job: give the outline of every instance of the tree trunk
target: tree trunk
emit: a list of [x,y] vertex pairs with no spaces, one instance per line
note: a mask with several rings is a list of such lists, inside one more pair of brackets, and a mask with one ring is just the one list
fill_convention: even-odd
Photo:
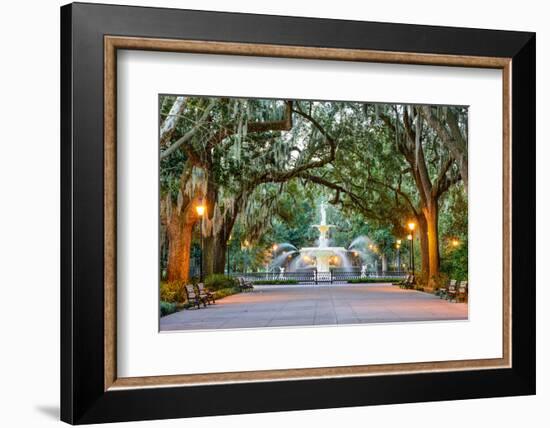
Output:
[[428,278],[429,276],[429,250],[428,239],[427,226],[426,221],[423,215],[419,215],[421,216],[417,216],[417,222],[419,227],[418,232],[420,242],[421,258],[421,271],[423,277]]
[[428,284],[428,288],[434,288],[436,283],[435,282],[439,276],[439,248],[438,225],[438,205],[437,201],[432,199],[427,207],[424,208],[424,215],[426,219],[427,227],[428,245],[429,263]]
[[188,218],[187,212],[184,210],[179,214],[174,206],[167,230],[169,246],[168,255],[167,280],[172,281],[178,280],[183,281],[187,281],[189,277],[190,255],[193,225],[195,221]]
[[222,233],[203,238],[204,253],[203,254],[203,268],[204,277],[213,274],[223,274],[225,270],[227,241],[226,243]]
[[382,272],[387,272],[388,268],[387,260],[387,256],[384,254],[381,255]]
[[218,239],[218,243],[217,243],[213,269],[214,269],[214,273],[219,273],[223,274],[225,271],[226,262],[227,242],[223,239]]
[[215,249],[216,241],[214,236],[207,236],[203,237],[202,246],[203,252],[202,256],[203,268],[203,277],[205,278],[210,275],[214,273],[214,269]]

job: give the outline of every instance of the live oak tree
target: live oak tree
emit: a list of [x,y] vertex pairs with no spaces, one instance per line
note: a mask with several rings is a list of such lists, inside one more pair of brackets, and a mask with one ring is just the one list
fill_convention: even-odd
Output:
[[[362,106],[362,115],[360,104],[349,104],[340,117],[342,131],[347,137],[340,136],[341,144],[340,154],[331,170],[304,175],[309,180],[335,190],[335,202],[339,202],[343,207],[350,206],[367,218],[377,220],[383,225],[392,225],[397,235],[404,235],[403,225],[413,217],[418,227],[416,233],[420,238],[422,271],[430,287],[439,276],[440,261],[438,224],[440,200],[447,190],[461,179],[459,163],[447,142],[440,137],[444,125],[453,129],[455,121],[448,125],[446,121],[436,118],[430,109],[430,123],[440,120],[440,127],[436,130],[419,115],[421,107],[392,105]],[[455,110],[451,116],[456,122],[459,115],[463,121],[465,111]],[[467,158],[464,154],[459,162],[467,165]]]
[[449,106],[442,107],[420,106],[417,110],[424,118],[439,138],[447,147],[458,164],[462,181],[463,181],[466,192],[468,188],[468,160],[467,139],[468,129],[467,112],[466,108]]
[[[161,101],[160,151],[161,163],[161,245],[167,252],[167,278],[187,280],[193,229],[199,221],[204,241],[205,274],[224,271],[228,241],[237,226],[238,238],[256,246],[254,264],[263,263],[268,255],[268,247],[275,238],[273,218],[291,222],[292,216],[288,216],[288,200],[294,198],[294,204],[308,192],[325,196],[347,216],[364,218],[382,232],[373,234],[379,242],[383,265],[395,248],[391,236],[403,238],[405,222],[412,217],[417,220],[421,251],[421,265],[426,278],[436,279],[439,274],[440,258],[439,219],[446,192],[462,180],[467,185],[467,114],[466,108],[389,105],[366,105],[355,103],[231,99],[227,98],[165,97]],[[198,217],[195,208],[199,200],[207,205],[205,217]],[[240,242],[235,249],[246,248]],[[249,248],[241,251],[251,254]]]
[[[323,129],[312,117],[310,113],[294,110],[291,102],[272,102],[220,99],[214,106],[211,101],[194,115],[197,119],[172,136],[172,143],[161,149],[161,159],[166,161],[163,165],[167,171],[170,157],[163,154],[182,156],[183,166],[178,183],[161,205],[168,242],[177,241],[174,245],[169,244],[167,276],[169,280],[186,279],[189,266],[188,256],[193,224],[200,220],[204,243],[205,274],[223,272],[228,240],[238,215],[253,205],[256,187],[269,183],[284,183],[304,171],[323,166],[334,159],[335,142],[323,134]],[[206,215],[199,220],[192,210],[201,199],[206,206]],[[295,139],[306,132],[309,138],[296,146]],[[293,117],[296,113],[301,117],[300,123],[293,128]],[[182,116],[181,112],[174,113],[173,104],[166,117],[176,114]],[[168,127],[161,124],[161,141]],[[187,261],[182,265],[182,259],[187,257]],[[248,216],[257,219],[262,217]]]
[[[165,226],[169,244],[167,274],[169,280],[186,280],[189,272],[189,257],[193,225],[201,219],[201,231],[205,236],[205,257],[207,273],[222,270],[226,243],[242,198],[231,194],[231,184],[224,187],[228,196],[221,201],[219,194],[223,192],[220,179],[225,169],[230,169],[234,167],[228,156],[220,157],[220,148],[226,140],[237,134],[237,139],[228,147],[237,146],[233,149],[237,164],[240,160],[242,139],[248,130],[251,133],[285,130],[291,127],[289,110],[287,107],[283,119],[273,120],[248,121],[247,112],[238,100],[221,99],[201,100],[176,97],[169,109],[160,129],[162,172],[169,172],[171,167],[178,174],[166,174],[165,196],[161,201],[161,221]],[[194,209],[199,201],[206,203],[206,212],[204,218],[199,218]],[[223,261],[216,266],[212,263],[219,260]]]
[[422,106],[395,106],[382,114],[381,118],[395,138],[397,150],[403,155],[408,164],[408,172],[412,177],[416,186],[417,194],[416,200],[406,193],[400,191],[400,196],[406,201],[417,220],[421,244],[423,269],[427,263],[427,284],[430,289],[439,278],[440,259],[439,236],[439,221],[440,199],[449,188],[461,180],[461,176],[456,159],[450,149],[440,137],[440,133],[436,132],[430,125],[432,121],[427,124],[421,112]]

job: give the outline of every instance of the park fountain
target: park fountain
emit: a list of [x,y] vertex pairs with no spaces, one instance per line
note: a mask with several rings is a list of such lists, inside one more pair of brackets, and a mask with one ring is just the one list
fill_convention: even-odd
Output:
[[315,269],[319,272],[329,272],[331,268],[340,268],[347,270],[352,269],[351,254],[345,247],[329,247],[328,231],[335,226],[327,223],[326,216],[326,206],[323,201],[320,206],[320,223],[311,226],[317,228],[319,232],[318,245],[315,247],[305,247],[298,250],[290,244],[278,244],[274,245],[274,251],[281,250],[280,254],[277,255],[272,262],[273,268],[277,267],[283,273],[306,269]]
[[329,272],[331,267],[351,268],[351,263],[347,249],[343,247],[329,247],[328,231],[335,226],[326,223],[326,206],[323,201],[320,206],[320,223],[312,226],[318,229],[319,232],[318,247],[304,247],[299,250],[300,258],[314,266],[318,272]]

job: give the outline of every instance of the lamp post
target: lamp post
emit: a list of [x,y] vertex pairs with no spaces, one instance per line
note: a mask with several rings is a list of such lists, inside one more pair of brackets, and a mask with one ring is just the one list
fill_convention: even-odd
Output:
[[229,275],[230,271],[230,259],[231,241],[231,237],[230,235],[228,241],[226,245],[227,247],[226,251],[227,255],[227,275]]
[[400,256],[400,252],[401,242],[402,242],[400,239],[396,241],[397,259],[397,267],[399,273],[401,269]]
[[414,222],[408,222],[408,227],[411,233],[409,236],[410,236],[411,246],[411,261],[412,269],[412,273],[413,275],[415,271],[414,260],[414,234],[415,226],[416,226]]
[[203,282],[203,241],[202,224],[203,216],[205,212],[205,206],[203,203],[202,197],[198,202],[198,203],[196,207],[197,216],[198,214],[200,220],[199,224],[200,240],[200,273],[199,282]]
[[246,238],[243,243],[241,245],[241,249],[243,252],[243,265],[244,273],[246,273],[248,268],[248,255],[249,257],[248,249],[250,245],[249,241]]

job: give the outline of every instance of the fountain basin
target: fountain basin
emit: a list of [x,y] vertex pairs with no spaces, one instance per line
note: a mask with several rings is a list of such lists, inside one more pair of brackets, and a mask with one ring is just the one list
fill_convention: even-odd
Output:
[[318,272],[330,272],[331,260],[334,256],[342,259],[341,262],[343,263],[348,250],[343,247],[304,247],[299,250],[301,257],[306,256],[311,257],[315,257],[316,261],[315,265]]

